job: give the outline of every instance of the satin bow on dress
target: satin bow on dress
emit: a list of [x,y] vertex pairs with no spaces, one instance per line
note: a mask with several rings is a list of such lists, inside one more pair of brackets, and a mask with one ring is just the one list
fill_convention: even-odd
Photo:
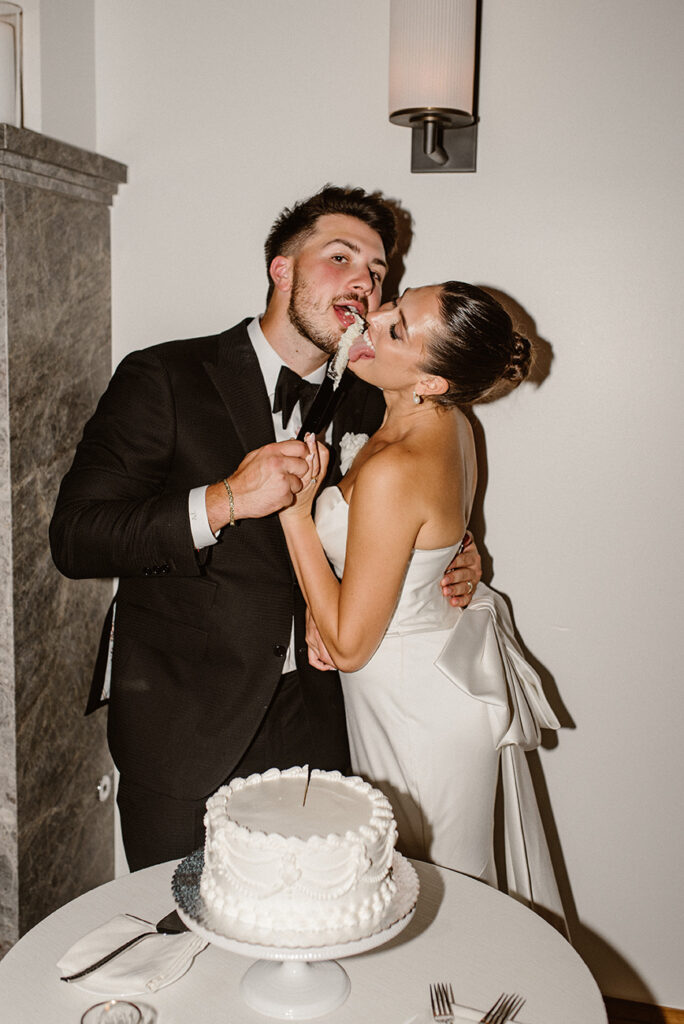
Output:
[[505,601],[485,584],[479,583],[468,607],[464,609],[434,664],[460,689],[488,706],[493,740],[501,755],[507,883],[509,894],[536,909],[547,909],[567,931],[564,913],[525,752],[540,746],[543,729],[559,729],[560,725],[544,694],[539,676],[525,658],[515,637],[511,618]]

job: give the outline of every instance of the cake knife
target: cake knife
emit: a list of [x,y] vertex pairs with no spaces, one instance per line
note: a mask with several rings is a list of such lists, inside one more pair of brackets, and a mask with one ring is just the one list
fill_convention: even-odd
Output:
[[307,433],[319,434],[322,430],[326,429],[332,418],[338,401],[341,396],[341,387],[336,389],[332,377],[327,374],[317,391],[312,404],[297,435],[297,440],[303,440]]

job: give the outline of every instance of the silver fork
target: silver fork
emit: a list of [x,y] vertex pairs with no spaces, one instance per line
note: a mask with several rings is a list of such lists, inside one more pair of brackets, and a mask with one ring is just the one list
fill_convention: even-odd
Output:
[[453,1024],[454,1019],[453,1014],[453,1005],[455,1001],[451,984],[439,983],[429,985],[433,1019],[444,1024]]
[[486,1013],[481,1019],[480,1024],[504,1024],[512,1019],[525,1002],[524,998],[515,994],[507,995],[503,992],[495,1003]]
[[[436,983],[429,986],[433,1019],[444,1024],[453,1024],[454,1020],[453,1011],[455,1000],[451,984],[441,983]],[[505,1024],[514,1017],[525,1002],[524,998],[515,994],[508,995],[503,992],[493,1005],[480,1020],[480,1024]]]

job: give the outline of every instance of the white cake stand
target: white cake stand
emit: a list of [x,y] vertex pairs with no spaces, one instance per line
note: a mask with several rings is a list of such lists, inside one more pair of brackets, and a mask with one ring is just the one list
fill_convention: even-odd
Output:
[[344,1002],[350,991],[351,985],[347,974],[336,959],[361,953],[386,943],[406,927],[414,913],[418,892],[418,878],[412,865],[398,853],[393,854],[393,875],[397,889],[382,919],[370,934],[345,942],[341,933],[332,931],[317,938],[321,941],[306,947],[293,944],[302,937],[281,935],[282,943],[293,942],[277,946],[258,941],[258,932],[238,925],[233,933],[215,931],[199,890],[199,884],[203,863],[203,850],[197,850],[178,865],[173,878],[173,893],[181,918],[189,928],[213,944],[238,954],[256,959],[243,976],[240,989],[245,1002],[253,1009],[267,1016],[287,1020],[307,1020],[330,1013]]

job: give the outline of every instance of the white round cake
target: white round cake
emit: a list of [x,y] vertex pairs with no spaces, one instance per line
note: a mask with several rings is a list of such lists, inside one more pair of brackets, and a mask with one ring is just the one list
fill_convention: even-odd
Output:
[[282,772],[277,769],[234,781],[220,788],[207,802],[205,851],[200,891],[212,929],[227,936],[251,928],[275,944],[293,945],[299,932],[308,946],[316,933],[337,933],[347,942],[371,934],[381,923],[396,891],[392,866],[397,830],[391,805],[383,794],[358,777],[297,767]]

